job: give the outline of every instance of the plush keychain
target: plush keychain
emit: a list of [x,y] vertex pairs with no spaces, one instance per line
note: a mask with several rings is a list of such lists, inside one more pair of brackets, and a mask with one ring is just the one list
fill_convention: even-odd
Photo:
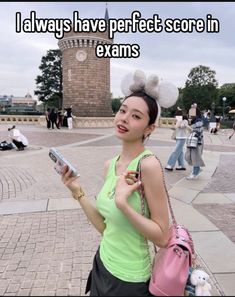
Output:
[[195,286],[195,295],[198,296],[211,296],[210,290],[212,289],[212,288],[209,282],[209,275],[205,272],[202,270],[198,269],[194,269],[191,274],[190,279],[191,283]]

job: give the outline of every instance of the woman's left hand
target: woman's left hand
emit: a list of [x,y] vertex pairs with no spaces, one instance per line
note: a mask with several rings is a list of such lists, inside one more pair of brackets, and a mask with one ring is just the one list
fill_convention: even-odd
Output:
[[116,186],[115,196],[115,200],[116,206],[120,209],[122,209],[127,203],[128,197],[136,190],[140,187],[141,183],[142,182],[138,180],[135,175],[139,172],[136,171],[128,171],[119,176]]

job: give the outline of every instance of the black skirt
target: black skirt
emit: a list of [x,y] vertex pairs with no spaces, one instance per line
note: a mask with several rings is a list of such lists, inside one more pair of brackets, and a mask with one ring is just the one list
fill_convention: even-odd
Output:
[[100,258],[99,249],[98,249],[94,258],[93,262],[93,266],[91,271],[88,277],[85,294],[87,294],[90,290],[90,296],[152,296],[148,289],[149,285],[149,281],[145,282],[129,282],[123,281],[112,275],[104,266]]

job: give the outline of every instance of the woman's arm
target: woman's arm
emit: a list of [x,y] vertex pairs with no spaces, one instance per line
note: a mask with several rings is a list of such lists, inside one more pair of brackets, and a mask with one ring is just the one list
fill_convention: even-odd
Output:
[[81,187],[78,181],[78,177],[72,177],[71,174],[71,170],[68,170],[68,166],[67,168],[65,167],[62,174],[62,181],[70,190],[72,195],[74,199],[78,200],[84,212],[88,219],[97,230],[102,235],[104,230],[106,226],[104,222],[104,219],[99,212],[93,203],[86,196],[81,190]]
[[177,120],[177,121],[174,127],[176,129],[180,127],[181,127],[182,121],[181,120]]
[[142,182],[144,187],[145,195],[149,207],[150,213],[150,219],[145,217],[138,213],[127,203],[127,199],[130,194],[127,190],[131,191],[131,189],[136,190],[139,186],[137,181],[134,185],[126,185],[125,179],[124,175],[118,180],[119,186],[116,190],[116,195],[115,200],[118,208],[123,212],[134,227],[145,237],[151,241],[155,244],[160,247],[164,247],[167,243],[169,238],[169,218],[168,211],[167,196],[164,185],[163,179],[163,175],[161,167],[158,160],[153,156],[142,160]]
[[188,119],[187,121],[186,119],[181,122],[181,126],[179,127],[184,128],[186,128],[188,131],[192,131],[192,129],[189,125]]

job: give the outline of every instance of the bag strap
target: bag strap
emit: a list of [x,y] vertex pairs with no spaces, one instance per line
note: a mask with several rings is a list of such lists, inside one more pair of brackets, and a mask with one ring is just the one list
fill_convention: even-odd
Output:
[[[174,214],[173,209],[171,204],[170,199],[166,185],[163,169],[161,162],[157,156],[153,154],[147,154],[143,156],[142,156],[139,161],[137,167],[137,171],[139,172],[138,179],[140,182],[141,180],[141,161],[146,158],[152,156],[154,156],[158,161],[161,167],[163,178],[164,185],[166,194],[167,194],[167,198],[170,212],[172,219],[172,224],[177,227],[177,223]],[[194,247],[193,240],[191,236],[190,232],[187,231],[189,236],[189,243],[191,247],[192,251],[192,260],[194,267],[196,264],[196,259],[197,255],[196,255]],[[145,200],[144,188],[142,184],[140,188],[141,204],[142,213],[143,217],[145,213],[144,199]],[[156,254],[157,252],[157,250],[155,244],[154,245],[154,250]]]
[[[139,161],[137,166],[137,170],[139,173],[139,178],[137,178],[141,181],[142,174],[141,167],[141,161],[146,158],[152,156],[154,156],[158,161],[161,167],[163,178],[164,185],[166,194],[167,194],[167,198],[170,212],[173,224],[176,225],[177,225],[177,223],[174,214],[171,204],[168,192],[166,185],[163,169],[161,162],[157,156],[153,154],[147,154],[143,156],[142,156]],[[142,184],[140,190],[141,197],[141,201],[142,215],[146,214],[145,213],[144,210],[144,199],[145,201],[144,188]]]

